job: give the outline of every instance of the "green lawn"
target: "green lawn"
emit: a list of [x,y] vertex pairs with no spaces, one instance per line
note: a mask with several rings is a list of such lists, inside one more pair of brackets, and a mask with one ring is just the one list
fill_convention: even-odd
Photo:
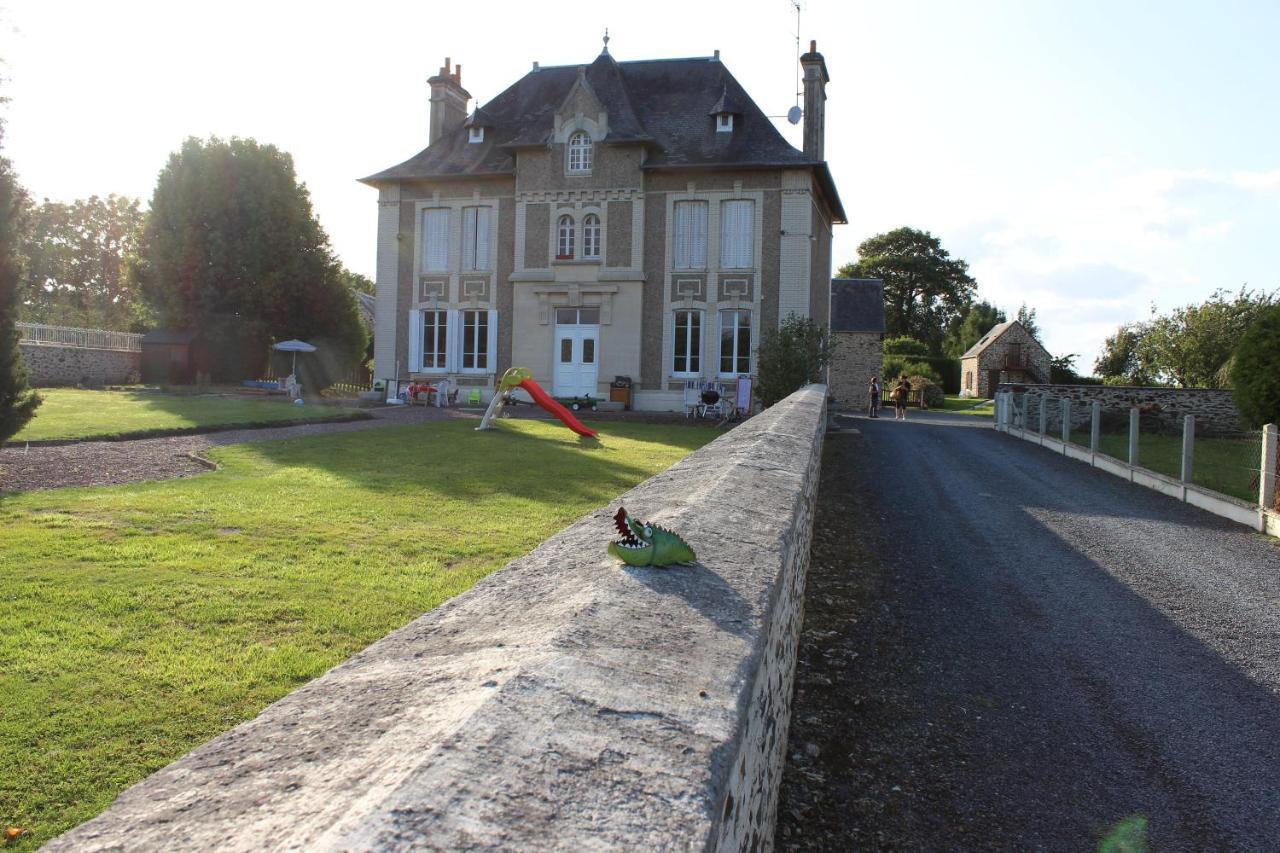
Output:
[[[1256,478],[1261,462],[1261,448],[1259,439],[1196,438],[1194,450],[1192,482],[1202,487],[1255,503],[1258,498],[1258,484]],[[1175,478],[1181,478],[1182,436],[1141,433],[1139,437],[1139,466]],[[1123,461],[1128,461],[1128,433],[1101,433],[1099,440],[1101,453]],[[1072,430],[1071,441],[1088,449],[1090,443],[1089,430]],[[1059,437],[1051,429],[1049,434]]]
[[122,789],[237,723],[385,634],[460,592],[573,520],[669,465],[719,433],[684,426],[608,423],[599,442],[580,440],[556,422],[509,420],[492,432],[474,432],[475,421],[453,421],[226,447],[211,452],[223,469],[188,479],[128,486],[26,493],[0,498],[0,768],[0,826],[30,827],[32,834],[18,845],[30,848],[103,810]]
[[356,410],[317,405],[294,406],[284,399],[240,399],[211,395],[173,395],[156,392],[128,391],[97,391],[61,388],[39,390],[43,401],[32,421],[13,438],[13,442],[61,439],[115,438],[127,435],[157,434],[172,431],[195,431],[214,427],[253,426],[352,418],[360,415]]
[[955,395],[946,395],[942,405],[931,408],[935,411],[945,411],[960,414],[988,417],[993,417],[993,401]]

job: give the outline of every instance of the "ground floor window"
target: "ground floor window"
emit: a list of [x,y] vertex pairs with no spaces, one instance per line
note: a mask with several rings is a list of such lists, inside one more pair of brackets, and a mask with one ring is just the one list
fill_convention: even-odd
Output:
[[965,390],[973,390],[973,380],[974,376],[972,371],[967,371],[965,377]]
[[750,374],[751,314],[750,310],[731,309],[720,311],[720,374],[726,375]]
[[701,325],[703,311],[698,310],[676,310],[675,315],[675,329],[673,373],[677,375],[700,375]]
[[462,312],[463,341],[462,346],[462,370],[488,371],[488,367],[489,337],[492,333],[489,327],[489,312],[485,310],[467,310]]
[[443,310],[429,310],[421,312],[422,320],[422,359],[421,370],[446,370],[447,358],[448,324],[448,312]]

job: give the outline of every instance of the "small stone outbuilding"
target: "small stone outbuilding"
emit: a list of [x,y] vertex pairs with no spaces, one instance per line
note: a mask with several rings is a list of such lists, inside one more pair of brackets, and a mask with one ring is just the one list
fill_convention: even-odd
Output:
[[1024,384],[1043,384],[1049,382],[1051,356],[1025,326],[1015,319],[995,326],[961,357],[961,396],[989,399],[1001,383]]
[[834,348],[829,373],[830,394],[835,398],[833,408],[845,411],[864,411],[868,403],[868,387],[872,376],[881,377],[885,328],[883,281],[879,279],[833,279],[832,284],[830,318]]

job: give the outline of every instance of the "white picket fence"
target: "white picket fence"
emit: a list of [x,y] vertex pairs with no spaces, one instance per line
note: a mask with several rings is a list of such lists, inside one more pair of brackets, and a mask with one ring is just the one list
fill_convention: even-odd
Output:
[[21,343],[91,349],[134,352],[140,352],[143,335],[139,334],[103,330],[24,323],[19,322],[15,324],[18,329]]

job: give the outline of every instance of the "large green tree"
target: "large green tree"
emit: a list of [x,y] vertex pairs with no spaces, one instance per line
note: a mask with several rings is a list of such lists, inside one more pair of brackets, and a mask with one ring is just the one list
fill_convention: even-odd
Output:
[[941,355],[946,331],[964,312],[972,302],[976,286],[965,261],[951,257],[938,238],[926,231],[904,227],[868,238],[858,246],[858,261],[841,266],[838,274],[843,277],[879,278],[884,281],[887,336],[909,336],[925,342],[933,354]]
[[21,311],[24,321],[123,330],[145,326],[145,312],[142,300],[138,298],[126,269],[136,254],[144,216],[137,199],[111,195],[104,199],[94,196],[67,204],[46,200],[31,210],[30,225],[24,243],[24,280]]
[[970,305],[957,322],[953,323],[944,340],[944,354],[952,358],[959,358],[995,326],[1006,321],[1006,314],[995,306],[985,301],[979,301]]
[[1280,423],[1280,305],[1272,305],[1260,311],[1240,339],[1231,368],[1231,379],[1237,404],[1243,419],[1250,426],[1256,428],[1268,423]]
[[319,376],[303,377],[313,388],[346,371],[360,359],[367,340],[351,292],[313,211],[306,186],[298,182],[291,156],[270,145],[247,139],[189,139],[172,155],[157,181],[141,243],[137,276],[164,325],[203,330],[215,343],[214,377],[232,379],[264,371],[271,341],[301,337],[321,347],[316,356],[298,361],[303,370],[325,367]]
[[[16,179],[9,161],[0,154],[0,443],[17,433],[34,415],[41,399],[30,389],[18,342],[18,333],[15,327],[19,301],[20,266],[18,259],[18,242],[26,209],[26,195]],[[0,120],[0,147],[3,143],[4,125]]]
[[1139,361],[1150,367],[1156,378],[1175,383],[1182,387],[1224,388],[1230,384],[1229,362],[1245,331],[1262,310],[1275,303],[1275,295],[1242,289],[1234,295],[1220,289],[1202,304],[1179,307],[1167,314],[1154,316],[1146,325],[1137,349]]
[[1146,331],[1145,323],[1132,323],[1119,326],[1114,334],[1105,339],[1101,355],[1095,360],[1094,372],[1106,382],[1113,385],[1133,385],[1138,386],[1151,384],[1154,380],[1150,367],[1143,362],[1141,356],[1141,343]]

